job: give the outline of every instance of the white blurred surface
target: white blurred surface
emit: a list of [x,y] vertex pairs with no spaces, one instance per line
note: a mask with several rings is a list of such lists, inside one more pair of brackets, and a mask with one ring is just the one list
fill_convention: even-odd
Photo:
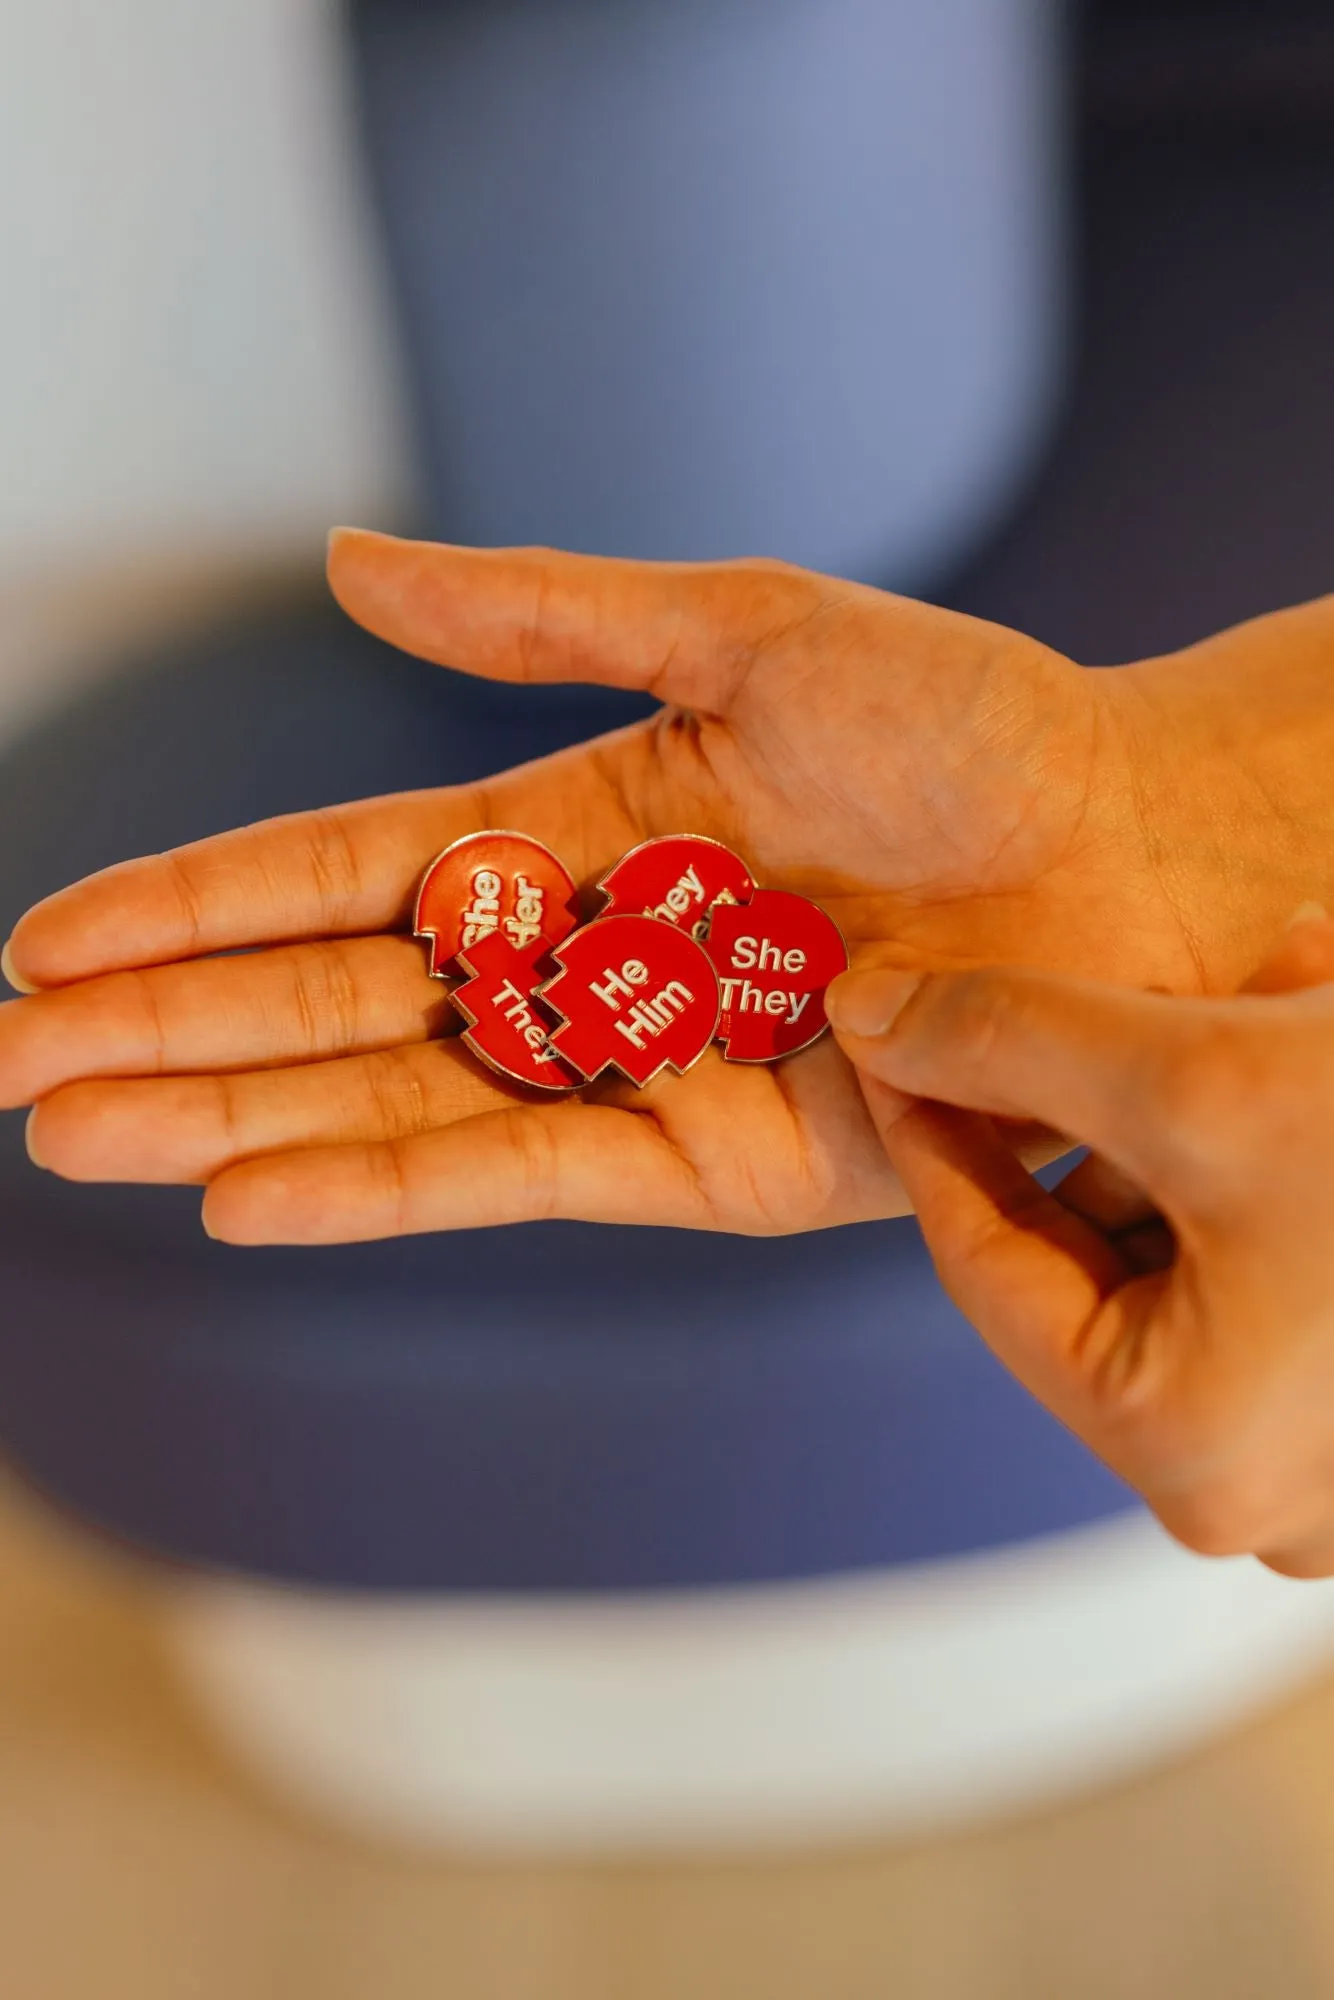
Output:
[[315,546],[333,518],[384,518],[400,502],[406,481],[393,361],[347,103],[337,7],[313,0],[0,0],[0,584],[28,591],[124,561],[153,564]]
[[1327,1666],[1334,1655],[1334,1583],[1294,1585],[1248,1560],[1211,1563],[1185,1553],[1148,1516],[1138,1514],[1013,1548],[875,1574],[769,1587],[631,1598],[384,1600],[206,1579],[178,1588],[169,1614],[174,1646],[196,1694],[228,1742],[280,1793],[360,1831],[414,1844],[550,1852],[802,1844],[817,1839],[962,1827],[1079,1792],[1179,1755]]

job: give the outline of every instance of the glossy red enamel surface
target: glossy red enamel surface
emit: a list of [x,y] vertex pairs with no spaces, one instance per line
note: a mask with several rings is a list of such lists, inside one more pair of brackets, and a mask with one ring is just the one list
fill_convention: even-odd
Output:
[[456,971],[459,952],[469,950],[487,935],[499,931],[520,954],[533,962],[577,925],[574,881],[560,860],[539,842],[516,832],[493,830],[464,837],[435,858],[422,880],[415,911],[414,932],[431,941],[432,973],[439,975]]
[[560,1018],[538,997],[536,988],[552,969],[545,956],[535,960],[512,944],[501,929],[492,930],[459,955],[459,964],[468,977],[450,996],[468,1025],[463,1036],[464,1043],[494,1070],[515,1081],[546,1091],[569,1091],[585,1079],[555,1052],[548,1037]]
[[755,889],[754,879],[745,863],[724,845],[702,836],[682,835],[653,839],[628,852],[598,883],[610,900],[600,915],[649,914],[702,939],[711,907],[718,902],[746,902]]
[[816,1041],[828,1025],[823,999],[826,987],[848,964],[846,945],[836,925],[817,904],[788,891],[756,890],[746,907],[722,905],[715,910],[706,947],[720,981],[719,1035],[727,1060],[758,1063],[775,1061]]
[[543,989],[541,997],[563,1017],[551,1038],[555,1048],[590,1080],[610,1066],[641,1086],[667,1067],[683,1072],[695,1062],[713,1039],[718,1017],[718,983],[708,955],[684,930],[642,915],[599,919],[568,937],[552,955],[561,969]]

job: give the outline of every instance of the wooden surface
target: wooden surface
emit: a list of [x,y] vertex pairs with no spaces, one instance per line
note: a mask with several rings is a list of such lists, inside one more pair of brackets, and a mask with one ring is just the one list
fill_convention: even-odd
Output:
[[0,1485],[0,1994],[7,2000],[509,2000],[1044,2000],[1297,2000],[1334,1994],[1334,1683],[1318,1688],[1200,1756],[1059,1811],[925,1845],[872,1847],[753,1862],[547,1866],[422,1859],[373,1850],[298,1819],[237,1774],[195,1721],[157,1646],[154,1578],[54,1521],[26,1497]]

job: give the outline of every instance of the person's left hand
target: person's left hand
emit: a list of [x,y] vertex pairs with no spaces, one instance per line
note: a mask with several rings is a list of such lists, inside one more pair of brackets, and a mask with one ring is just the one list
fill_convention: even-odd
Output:
[[30,910],[10,940],[8,968],[38,995],[0,1008],[0,1104],[33,1103],[29,1145],[38,1162],[72,1178],[206,1183],[205,1224],[228,1241],[336,1241],[553,1216],[781,1233],[901,1213],[906,1205],[847,1062],[831,1040],[768,1070],[725,1064],[713,1050],[685,1078],[664,1077],[643,1092],[605,1080],[573,1101],[534,1103],[481,1068],[444,1030],[452,1012],[407,929],[417,877],[443,845],[489,824],[532,832],[589,881],[644,837],[686,831],[713,835],[742,853],[764,883],[812,895],[840,921],[858,960],[941,966],[1016,958],[1186,991],[1231,982],[1237,955],[1311,889],[1311,852],[1328,852],[1326,762],[1312,728],[1292,726],[1311,706],[1327,609],[1274,618],[1263,669],[1242,697],[1238,661],[1265,651],[1264,627],[1120,674],[1092,674],[1018,633],[769,562],[662,567],[526,551],[470,552],[347,532],[330,558],[335,594],[362,623],[410,651],[498,680],[594,680],[652,691],[669,704],[644,723],[479,785],[371,801],[272,822],[108,870]]

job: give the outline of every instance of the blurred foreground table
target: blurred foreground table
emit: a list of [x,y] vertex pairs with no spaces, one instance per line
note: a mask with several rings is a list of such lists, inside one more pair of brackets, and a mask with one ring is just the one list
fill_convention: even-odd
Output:
[[157,1647],[154,1586],[145,1571],[69,1532],[23,1493],[0,1484],[0,1993],[31,2000],[408,2000],[445,1993],[457,2000],[855,2000],[899,1992],[919,2000],[1156,2000],[1252,2000],[1260,1994],[1305,2000],[1334,1993],[1334,1680],[1178,1767],[1066,1808],[950,1840],[752,1861],[553,1866],[444,1861],[365,1850],[285,1815],[236,1776],[190,1714]]

